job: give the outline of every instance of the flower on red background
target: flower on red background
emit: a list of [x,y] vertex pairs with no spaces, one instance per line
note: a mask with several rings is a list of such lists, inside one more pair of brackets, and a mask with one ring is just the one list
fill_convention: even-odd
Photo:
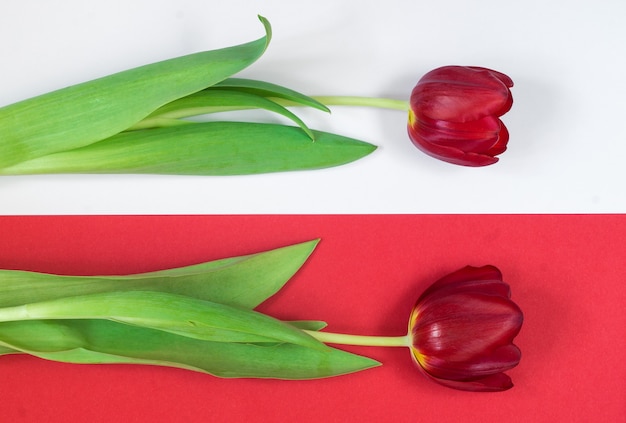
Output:
[[499,118],[511,108],[513,101],[510,89],[514,83],[508,76],[493,70],[477,67],[445,66],[431,71],[420,79],[411,93],[408,129],[410,139],[419,149],[436,158],[455,164],[469,166],[486,166],[498,161],[497,156],[505,151],[509,137],[508,131]]
[[521,310],[510,298],[510,288],[502,279],[502,275],[496,267],[488,266],[478,268],[467,266],[437,281],[421,295],[412,311],[409,323],[409,333],[413,358],[425,374],[440,384],[457,389],[471,391],[500,391],[509,389],[513,386],[511,378],[502,372],[514,367],[520,362],[521,351],[511,342],[521,329],[523,318]]

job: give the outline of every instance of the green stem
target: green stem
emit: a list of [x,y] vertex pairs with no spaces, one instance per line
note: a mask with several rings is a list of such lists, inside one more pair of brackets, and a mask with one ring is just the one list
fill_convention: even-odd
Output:
[[409,335],[393,337],[371,336],[367,336],[333,333],[321,331],[313,331],[305,330],[306,333],[322,342],[326,343],[347,345],[370,346],[397,347],[410,347],[410,340]]
[[355,106],[370,107],[405,111],[409,111],[409,104],[407,101],[394,99],[373,97],[349,96],[313,96],[311,97],[327,106],[335,105],[344,106]]

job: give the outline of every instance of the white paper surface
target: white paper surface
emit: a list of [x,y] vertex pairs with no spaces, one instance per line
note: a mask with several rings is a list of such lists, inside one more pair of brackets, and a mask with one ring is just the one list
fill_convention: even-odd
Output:
[[[451,64],[485,66],[508,74],[514,81],[514,108],[502,118],[511,133],[508,150],[496,165],[483,168],[465,168],[438,161],[416,150],[406,135],[406,115],[402,112],[335,107],[331,116],[316,111],[298,110],[309,126],[361,139],[380,146],[372,155],[348,165],[324,170],[235,177],[200,177],[144,175],[55,175],[0,177],[0,214],[82,214],[86,213],[139,214],[187,213],[234,214],[263,213],[583,213],[626,212],[626,167],[626,82],[626,4],[623,0],[506,2],[493,0],[387,1],[346,0],[286,1],[198,1],[164,0],[48,1],[23,0],[0,2],[0,106],[62,87],[151,62],[203,50],[225,47],[259,38],[264,32],[255,15],[262,14],[272,22],[274,37],[266,54],[240,75],[275,82],[312,95],[355,95],[406,98],[419,78],[433,68]],[[271,114],[259,113],[254,118],[273,120]]]

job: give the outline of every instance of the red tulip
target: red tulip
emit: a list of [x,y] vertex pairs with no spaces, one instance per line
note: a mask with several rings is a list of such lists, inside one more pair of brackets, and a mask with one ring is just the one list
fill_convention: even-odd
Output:
[[523,320],[521,309],[510,299],[510,288],[502,279],[500,271],[491,265],[478,268],[468,266],[437,281],[420,296],[411,314],[409,325],[409,333],[413,358],[428,377],[445,386],[468,391],[501,391],[513,387],[511,379],[502,372],[514,367],[520,362],[521,352],[512,342],[520,330]]
[[498,161],[497,156],[505,151],[509,136],[507,129],[499,118],[511,108],[513,101],[510,89],[514,84],[508,76],[493,70],[477,67],[445,66],[429,72],[420,79],[411,93],[408,129],[410,139],[419,149],[436,158],[455,164],[469,166],[486,166]]

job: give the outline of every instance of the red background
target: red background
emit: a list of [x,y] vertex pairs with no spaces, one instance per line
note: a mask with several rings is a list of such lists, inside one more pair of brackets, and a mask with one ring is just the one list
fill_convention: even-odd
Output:
[[505,393],[467,393],[441,387],[426,379],[414,368],[407,349],[347,347],[383,362],[381,367],[351,375],[315,381],[225,380],[190,371],[134,365],[74,365],[50,362],[26,356],[0,356],[0,395],[3,422],[214,421],[323,421],[552,422],[626,422],[626,378],[625,349],[626,215],[485,215],[387,215],[323,216],[104,216],[0,217],[0,267],[68,274],[112,274],[142,272],[260,251],[316,238],[323,238],[313,255],[285,289],[260,307],[264,312],[284,319],[320,319],[328,321],[330,331],[403,336],[410,309],[420,292],[434,280],[465,265],[494,264],[500,268],[526,318],[516,342],[523,354],[521,365],[509,372],[516,386]]

